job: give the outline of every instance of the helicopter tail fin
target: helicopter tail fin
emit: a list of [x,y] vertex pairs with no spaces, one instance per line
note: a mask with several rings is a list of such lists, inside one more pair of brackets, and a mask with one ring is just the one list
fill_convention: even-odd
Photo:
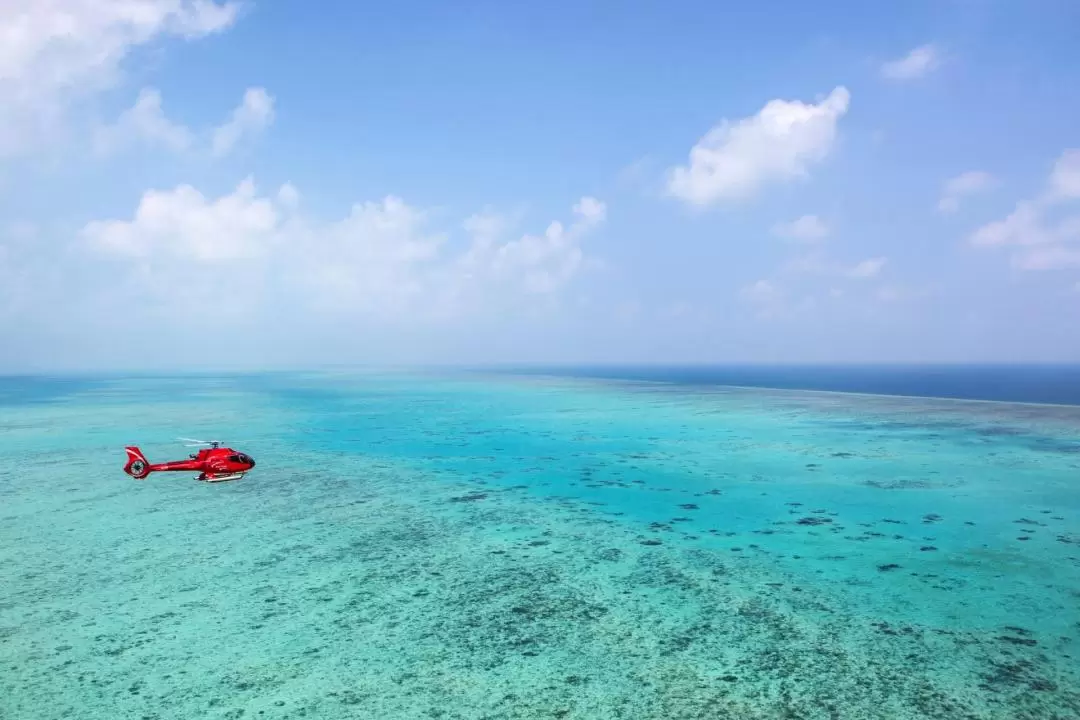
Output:
[[150,464],[138,447],[132,446],[124,447],[128,457],[127,462],[123,469],[123,471],[136,479],[144,479],[151,471]]

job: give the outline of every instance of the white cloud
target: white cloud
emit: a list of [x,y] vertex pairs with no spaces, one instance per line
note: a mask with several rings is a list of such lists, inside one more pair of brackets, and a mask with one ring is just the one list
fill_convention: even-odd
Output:
[[593,197],[585,196],[574,206],[573,211],[577,218],[568,228],[558,221],[550,223],[543,235],[526,235],[500,244],[498,240],[505,226],[503,222],[493,222],[490,216],[473,217],[466,223],[472,235],[472,245],[456,262],[456,281],[451,284],[455,301],[470,290],[461,286],[461,281],[487,286],[496,285],[506,292],[513,286],[530,294],[541,294],[555,292],[583,267],[585,256],[578,244],[581,236],[604,221],[606,217],[606,205]]
[[293,210],[297,208],[299,204],[300,198],[298,190],[289,183],[282,185],[278,192],[278,201],[281,206],[289,210]]
[[779,223],[773,226],[772,231],[776,236],[807,242],[812,242],[825,238],[829,233],[829,229],[821,219],[814,215],[805,215],[795,220],[787,223]]
[[435,289],[431,286],[438,267],[434,265],[446,240],[445,233],[427,231],[427,214],[395,196],[387,196],[380,201],[354,204],[348,217],[325,226],[306,224],[289,233],[288,267],[285,281],[312,309],[382,317],[399,315],[430,298]]
[[752,284],[745,286],[739,290],[739,297],[752,308],[758,317],[767,318],[777,315],[784,310],[787,295],[772,281],[761,279]]
[[150,190],[144,193],[131,221],[112,220],[91,222],[84,227],[82,235],[92,246],[110,253],[142,258],[157,257],[169,261],[176,258],[184,258],[200,262],[225,262],[262,254],[266,249],[265,244],[278,228],[280,218],[278,210],[271,200],[257,197],[254,182],[250,178],[242,182],[232,194],[211,201],[193,187],[184,184],[171,191]]
[[755,115],[732,123],[726,120],[709,131],[690,151],[689,166],[679,166],[669,172],[667,189],[669,194],[695,206],[706,206],[723,200],[732,201],[747,199],[768,184],[808,176],[810,165],[824,160],[833,146],[838,121],[848,110],[850,95],[847,89],[839,86],[817,104],[806,104],[800,101],[772,100]]
[[[172,122],[164,115],[161,93],[153,88],[143,88],[133,107],[125,111],[114,125],[99,128],[95,140],[96,151],[103,154],[115,151],[125,144],[139,141],[149,145],[159,145],[177,153],[191,150],[199,141],[194,132],[184,125]],[[207,144],[215,156],[225,155],[246,134],[254,135],[269,125],[273,119],[273,98],[262,88],[249,88],[240,103],[225,122],[211,131]]]
[[1080,198],[1080,149],[1070,149],[1063,152],[1055,164],[1050,178],[1048,194],[1050,200],[1054,201],[1075,199]]
[[950,179],[944,185],[943,192],[937,208],[942,212],[950,213],[958,210],[961,198],[983,192],[993,187],[997,183],[993,175],[983,171],[968,171]]
[[1054,234],[1050,229],[1044,226],[1042,217],[1043,209],[1041,202],[1022,201],[1017,204],[1016,209],[1002,220],[991,222],[979,228],[971,235],[970,242],[977,246],[1028,245],[1040,245],[1054,242]]
[[773,281],[763,279],[744,287],[739,292],[740,298],[753,309],[757,317],[761,319],[771,319],[788,318],[813,311],[818,305],[818,301],[811,295],[799,295],[795,292]]
[[775,284],[767,280],[761,279],[750,285],[743,288],[739,293],[745,298],[755,302],[769,302],[780,296],[780,292]]
[[190,148],[194,141],[193,135],[185,126],[168,121],[163,111],[161,93],[155,89],[147,88],[141,91],[134,106],[122,113],[115,125],[100,128],[94,141],[98,153],[110,153],[121,143],[137,140],[153,145],[161,145],[174,152],[181,152]]
[[467,218],[462,224],[463,229],[473,237],[475,242],[485,245],[495,242],[502,234],[506,232],[510,224],[506,217],[496,212],[490,208],[486,208],[483,212],[477,213]]
[[573,208],[574,213],[580,216],[584,224],[588,226],[599,224],[606,219],[606,205],[602,202],[590,196],[587,196],[582,198]]
[[800,253],[788,261],[782,269],[783,272],[798,274],[811,274],[835,277],[843,277],[853,279],[864,279],[877,277],[888,262],[887,257],[880,257],[870,258],[849,266],[845,264],[830,260],[817,250],[812,250],[805,253]]
[[875,277],[878,275],[888,260],[882,256],[876,258],[868,259],[861,262],[849,269],[846,273],[849,277],[863,279]]
[[[838,279],[844,280],[873,288],[874,284],[868,281],[880,277],[888,261],[887,257],[874,257],[850,265],[829,259],[820,246],[811,246],[795,254],[770,279],[763,279],[742,288],[739,293],[742,300],[752,306],[759,317],[777,317],[812,311],[820,304],[817,297],[837,300],[849,294],[848,290],[836,284]],[[878,294],[878,299],[892,299]]]
[[947,213],[956,212],[959,208],[959,202],[958,198],[951,196],[944,196],[939,200],[938,207],[939,211]]
[[1080,197],[1080,150],[1070,149],[1063,152],[1056,161],[1044,188],[1035,198],[1019,201],[1013,211],[1003,219],[991,222],[975,230],[967,239],[970,244],[977,247],[1013,247],[1018,249],[1012,259],[1013,266],[1023,270],[1044,270],[1070,268],[1080,266],[1080,250],[1069,244],[1080,240],[1080,212],[1055,219],[1047,216],[1064,209],[1067,213]]
[[232,2],[219,3],[212,0],[42,0],[34,2],[0,2],[0,156],[15,154],[37,145],[58,129],[70,104],[116,84],[120,64],[132,50],[167,35],[191,40],[224,30],[235,22],[239,6]]
[[1023,270],[1046,270],[1076,268],[1080,268],[1080,247],[1071,247],[1052,246],[1046,247],[1034,248],[1014,257],[1013,266]]
[[230,120],[216,129],[213,136],[212,147],[213,154],[218,156],[226,154],[246,135],[255,135],[271,123],[274,116],[274,99],[264,88],[251,88],[246,91],[241,105],[234,110]]
[[[143,277],[146,283],[128,289],[162,301],[161,288],[170,288],[168,302],[179,302],[185,312],[192,308],[174,290],[192,277],[220,287],[213,296],[221,306],[239,302],[255,312],[260,298],[250,296],[263,279],[272,280],[275,293],[288,295],[297,307],[385,320],[393,318],[426,319],[519,309],[530,296],[554,296],[584,268],[586,259],[580,244],[585,235],[605,221],[606,205],[593,197],[583,197],[573,208],[576,219],[567,227],[555,220],[543,234],[505,238],[506,224],[492,213],[474,215],[462,223],[472,236],[464,248],[453,251],[449,232],[429,229],[429,214],[393,196],[354,205],[347,217],[332,223],[313,222],[296,212],[300,195],[292,185],[283,185],[273,196],[261,196],[250,177],[229,194],[214,199],[185,184],[168,191],[146,191],[131,220],[94,221],[83,228],[82,240],[97,253],[127,261],[128,275]],[[232,288],[238,281],[244,289],[243,296]]]
[[933,45],[928,44],[913,49],[905,57],[884,63],[881,69],[882,76],[891,80],[906,80],[919,78],[931,72],[940,65],[940,54]]

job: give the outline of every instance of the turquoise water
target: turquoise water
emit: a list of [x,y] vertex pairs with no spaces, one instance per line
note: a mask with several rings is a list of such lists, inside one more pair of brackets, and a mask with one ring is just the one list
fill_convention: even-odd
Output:
[[[1080,718],[1080,408],[772,390],[725,389],[592,379],[339,373],[218,377],[3,380],[0,396],[0,718],[66,718]],[[257,459],[256,470],[239,482],[208,486],[187,474],[160,474],[138,483],[122,473],[124,444],[138,444],[153,462],[187,455],[175,436],[220,438]]]

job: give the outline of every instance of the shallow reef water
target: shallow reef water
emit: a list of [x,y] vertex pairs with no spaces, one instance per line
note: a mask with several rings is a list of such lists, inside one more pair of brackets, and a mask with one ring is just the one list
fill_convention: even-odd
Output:
[[[3,720],[219,718],[747,718],[944,718],[1061,719],[1080,717],[1080,408],[734,388],[674,387],[659,383],[535,377],[340,372],[331,373],[37,380],[0,396],[0,713]],[[123,445],[138,444],[153,462],[191,453],[175,436],[218,438],[252,455],[259,465],[241,481],[208,486],[187,474],[157,474],[136,482],[122,473]]]

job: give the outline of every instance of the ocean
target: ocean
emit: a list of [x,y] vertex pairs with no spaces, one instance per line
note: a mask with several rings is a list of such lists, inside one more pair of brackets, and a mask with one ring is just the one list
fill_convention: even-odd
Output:
[[875,365],[803,365],[799,366],[739,365],[693,365],[687,366],[643,365],[540,366],[497,368],[512,374],[535,374],[571,377],[586,377],[658,382],[681,385],[750,387],[826,391],[862,394],[874,394],[1030,403],[1080,405],[1080,365],[1045,364],[1037,365],[987,365],[953,364]]
[[[536,369],[393,371],[0,378],[0,716],[3,720],[221,718],[664,718],[889,718],[1078,718],[1080,710],[1080,370],[1065,368],[953,368],[951,381],[924,369]],[[193,453],[178,437],[217,439],[256,458],[257,468],[236,483],[199,484],[192,473],[160,473],[138,482],[123,473],[124,445],[138,445],[153,463]]]

